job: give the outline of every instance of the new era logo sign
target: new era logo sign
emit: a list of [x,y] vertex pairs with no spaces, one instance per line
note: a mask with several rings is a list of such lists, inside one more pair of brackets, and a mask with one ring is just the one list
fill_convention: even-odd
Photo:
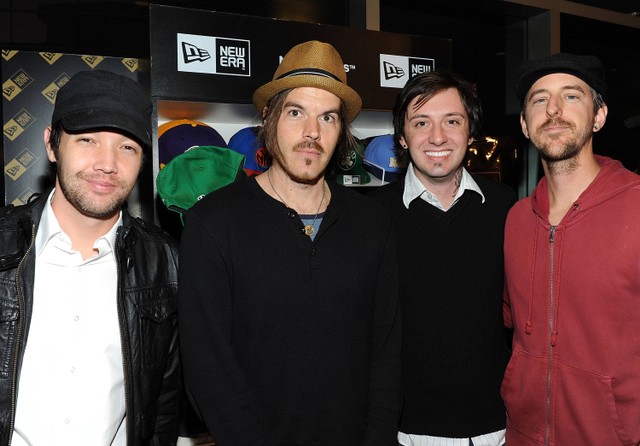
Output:
[[197,46],[187,42],[182,41],[182,53],[183,59],[185,64],[196,62],[203,62],[211,58],[211,57],[208,51],[202,48],[198,48]]
[[250,76],[249,51],[251,43],[247,40],[216,38],[217,70],[217,74],[242,75]]
[[403,88],[408,79],[418,74],[435,70],[435,60],[428,58],[420,58],[394,55],[380,54],[380,86],[394,88]]
[[177,33],[177,50],[178,72],[188,72],[224,75],[251,76],[250,59],[250,40],[236,39],[208,36],[185,34]]
[[383,66],[386,80],[397,78],[404,76],[405,72],[402,68],[391,63],[383,60]]

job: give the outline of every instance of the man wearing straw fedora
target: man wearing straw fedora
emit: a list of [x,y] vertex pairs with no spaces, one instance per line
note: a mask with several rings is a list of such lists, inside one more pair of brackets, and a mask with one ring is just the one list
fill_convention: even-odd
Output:
[[272,80],[256,90],[252,100],[263,117],[262,139],[274,160],[271,168],[257,177],[248,177],[209,194],[187,212],[181,242],[180,334],[186,383],[205,424],[219,446],[268,445],[395,445],[400,402],[400,318],[397,299],[398,284],[394,232],[386,212],[368,197],[325,180],[325,172],[332,159],[354,141],[348,126],[362,108],[360,96],[348,85],[342,59],[333,46],[316,40],[294,46],[284,57]]

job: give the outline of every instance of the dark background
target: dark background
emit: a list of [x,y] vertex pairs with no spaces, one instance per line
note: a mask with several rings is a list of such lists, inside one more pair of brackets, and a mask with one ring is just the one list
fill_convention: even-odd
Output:
[[[512,60],[526,57],[525,43],[513,42],[513,29],[526,29],[528,20],[544,11],[532,7],[499,0],[380,0],[380,31],[447,38],[453,41],[453,69],[477,85],[485,112],[484,133],[521,145],[527,145],[521,135],[518,120],[519,105],[515,103],[511,83]],[[149,2],[133,0],[92,1],[68,0],[1,0],[0,5],[0,49],[27,50],[149,58]],[[618,25],[562,14],[560,23],[561,51],[598,55],[606,66],[610,93],[608,123],[596,137],[596,151],[619,159],[631,170],[637,170],[640,165],[640,130],[627,128],[626,119],[640,114],[640,26],[633,27]],[[365,27],[365,0],[275,0],[267,1],[245,0],[166,0],[152,3],[340,26]],[[580,4],[602,8],[633,16],[640,16],[640,3],[636,0],[579,0]],[[519,54],[513,55],[514,47]]]

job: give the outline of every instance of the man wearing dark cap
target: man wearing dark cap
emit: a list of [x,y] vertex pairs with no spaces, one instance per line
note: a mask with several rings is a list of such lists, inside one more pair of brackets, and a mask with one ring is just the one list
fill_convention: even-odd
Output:
[[261,138],[274,161],[270,169],[258,176],[250,176],[207,195],[187,212],[181,242],[180,336],[186,384],[217,446],[316,445],[348,446],[365,445],[395,445],[400,404],[400,332],[397,295],[398,287],[394,232],[384,209],[368,197],[325,180],[327,165],[352,142],[349,125],[361,109],[361,98],[347,83],[343,61],[333,46],[315,40],[295,46],[285,55],[272,80],[256,90],[252,100],[264,118]]
[[0,445],[103,445],[176,445],[180,387],[177,334],[177,246],[162,231],[128,214],[125,205],[151,144],[151,97],[136,81],[110,72],[96,70],[79,72],[58,91],[51,124],[43,133],[47,156],[56,167],[55,189],[21,206],[0,208],[0,427]]
[[521,123],[523,133],[539,151],[545,175],[531,195],[517,203],[509,213],[505,231],[505,262],[506,284],[504,314],[507,325],[514,328],[513,353],[503,381],[502,394],[507,410],[506,444],[510,446],[623,445],[640,445],[640,235],[640,176],[628,171],[618,161],[593,154],[593,135],[605,125],[607,112],[604,70],[598,59],[592,56],[558,54],[524,64],[517,77],[516,90],[522,104]]

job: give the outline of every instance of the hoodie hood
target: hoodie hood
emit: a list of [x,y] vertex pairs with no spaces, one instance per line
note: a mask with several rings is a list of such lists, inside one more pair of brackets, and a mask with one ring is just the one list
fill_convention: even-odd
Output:
[[[619,161],[603,156],[595,155],[596,160],[601,168],[594,180],[582,193],[574,203],[577,215],[578,215],[627,190],[634,187],[640,187],[640,176],[626,169]],[[543,177],[538,184],[531,196],[531,202],[534,211],[546,221],[549,214],[549,200],[547,178]]]

